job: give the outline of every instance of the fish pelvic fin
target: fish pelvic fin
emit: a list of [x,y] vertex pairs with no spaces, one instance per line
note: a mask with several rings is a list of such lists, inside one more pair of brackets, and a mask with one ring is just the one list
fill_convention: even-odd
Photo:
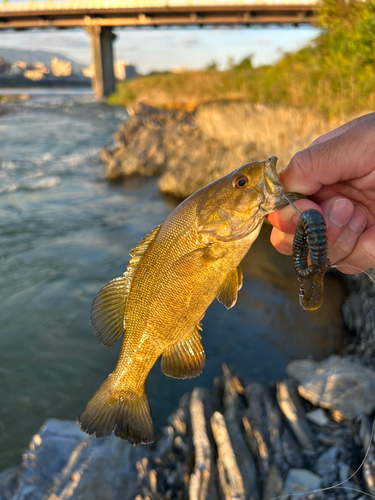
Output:
[[159,225],[150,232],[137,246],[133,248],[130,254],[129,264],[126,271],[123,276],[115,279],[103,287],[95,298],[91,307],[90,317],[92,326],[98,338],[104,345],[111,346],[119,339],[126,329],[125,316],[128,299],[133,279],[139,264],[149,247],[156,237],[159,231],[161,226]]
[[165,350],[162,355],[161,368],[165,375],[175,378],[190,378],[198,376],[202,372],[205,362],[205,353],[201,341],[200,329],[201,331],[200,323],[194,327],[192,334],[188,337]]
[[93,435],[98,438],[107,437],[113,433],[122,439],[128,441],[133,445],[148,444],[153,442],[155,438],[154,428],[151,413],[149,401],[144,389],[141,395],[129,394],[128,396],[118,397],[114,395],[113,387],[113,383],[110,376],[100,387],[90,400],[82,412],[77,419],[82,431],[89,435]]
[[243,275],[242,270],[239,265],[238,267],[229,273],[222,285],[217,296],[217,300],[221,303],[228,309],[234,306],[237,301],[237,297],[238,291],[242,288],[243,282]]

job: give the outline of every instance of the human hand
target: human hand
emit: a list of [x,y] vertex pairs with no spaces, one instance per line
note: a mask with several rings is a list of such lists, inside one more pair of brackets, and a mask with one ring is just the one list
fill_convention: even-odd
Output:
[[[308,195],[309,199],[298,200],[295,204],[300,212],[313,208],[319,210],[323,215],[327,224],[328,244],[328,256],[332,265],[336,265],[341,272],[348,274],[354,274],[375,266],[375,113],[371,113],[347,123],[315,140],[310,146],[294,155],[287,167],[280,173],[280,179],[286,192],[297,192]],[[292,207],[288,206],[269,215],[268,219],[274,227],[271,234],[271,242],[281,254],[291,255],[293,239],[299,216]]]

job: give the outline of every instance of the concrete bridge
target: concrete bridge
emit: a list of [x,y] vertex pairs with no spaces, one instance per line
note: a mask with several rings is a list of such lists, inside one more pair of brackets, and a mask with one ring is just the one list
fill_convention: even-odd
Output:
[[111,30],[115,27],[152,28],[172,26],[195,26],[199,27],[267,25],[271,24],[296,26],[315,23],[316,19],[317,2],[312,0],[107,0],[36,1],[27,2],[0,2],[0,30],[21,30],[33,28],[54,28],[61,29],[83,27],[87,31],[91,38],[95,77],[93,83],[94,92],[97,98],[109,95],[115,89],[112,42],[115,36]]

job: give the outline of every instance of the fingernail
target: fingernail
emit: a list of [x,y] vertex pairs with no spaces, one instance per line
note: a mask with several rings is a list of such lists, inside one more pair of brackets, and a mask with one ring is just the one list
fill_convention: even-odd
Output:
[[362,231],[365,227],[367,223],[367,216],[366,212],[362,208],[357,206],[354,209],[353,215],[351,217],[348,224],[351,229],[355,232],[362,232]]
[[350,219],[352,217],[354,208],[352,202],[346,199],[337,199],[332,205],[329,211],[328,217],[332,224],[338,227],[340,227],[347,223]]

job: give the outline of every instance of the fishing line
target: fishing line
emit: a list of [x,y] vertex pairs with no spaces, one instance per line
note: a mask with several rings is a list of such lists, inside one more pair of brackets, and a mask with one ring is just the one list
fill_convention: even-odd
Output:
[[[335,489],[342,489],[355,492],[360,493],[366,496],[375,500],[375,496],[368,493],[359,489],[346,486],[342,486],[345,482],[349,481],[361,470],[365,463],[369,454],[371,446],[373,440],[375,425],[375,419],[372,424],[372,427],[368,445],[365,455],[361,463],[357,469],[350,476],[344,480],[334,485],[324,488],[312,490],[305,492],[283,495],[272,498],[272,500],[280,500],[284,498],[289,498],[298,496],[305,496],[314,493],[318,493]],[[340,268],[346,268],[344,267],[355,269],[361,273],[364,273],[370,280],[375,285],[375,279],[367,272],[356,266],[351,265],[347,264],[342,264],[340,265],[332,265],[331,268],[337,268],[340,272]],[[282,195],[299,215],[303,215],[301,213],[290,199],[282,192]]]
[[372,424],[372,428],[367,449],[364,457],[361,463],[357,469],[346,479],[334,485],[324,488],[312,490],[305,492],[289,494],[274,497],[270,500],[279,500],[284,498],[288,498],[298,496],[304,496],[309,495],[313,493],[318,493],[330,490],[335,488],[358,492],[363,494],[375,500],[375,496],[371,495],[371,494],[358,489],[344,486],[342,486],[344,483],[352,479],[360,470],[363,466],[367,458],[370,451],[371,445],[373,439],[375,424],[375,419]]
[[361,272],[359,273],[364,273],[370,280],[374,285],[375,283],[375,281],[373,277],[367,272],[356,266],[351,265],[347,264],[341,264],[339,265],[332,265],[331,268],[335,268],[341,271],[340,267],[347,267],[355,269],[359,271]]

